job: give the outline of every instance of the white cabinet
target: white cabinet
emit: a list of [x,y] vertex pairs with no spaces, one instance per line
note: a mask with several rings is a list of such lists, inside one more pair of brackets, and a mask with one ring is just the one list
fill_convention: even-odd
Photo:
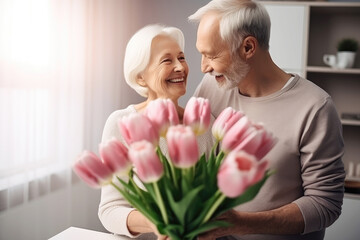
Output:
[[306,47],[306,40],[308,29],[307,7],[303,5],[274,5],[265,3],[265,6],[270,16],[271,22],[270,42],[269,43],[270,47],[269,51],[275,63],[286,72],[298,73],[299,75],[304,76],[305,72],[305,57],[304,50]]
[[342,213],[337,221],[326,230],[325,236],[325,240],[351,240],[360,239],[360,197],[351,197],[345,196],[343,206]]

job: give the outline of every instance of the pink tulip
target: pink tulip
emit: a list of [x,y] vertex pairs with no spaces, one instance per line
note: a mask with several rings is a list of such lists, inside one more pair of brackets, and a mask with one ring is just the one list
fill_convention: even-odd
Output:
[[210,123],[210,119],[211,113],[210,105],[208,99],[191,97],[185,108],[183,120],[184,124],[191,127],[195,133],[196,135],[200,135],[206,132],[209,127]]
[[222,149],[226,152],[233,151],[231,150],[237,151],[241,150],[253,155],[259,160],[261,159],[272,149],[276,142],[276,140],[271,133],[267,132],[262,125],[258,124],[253,124],[246,118],[248,117],[243,117],[235,124],[230,129],[227,134],[225,134],[222,145]]
[[98,156],[93,153],[88,151],[84,151],[79,157],[73,167],[76,174],[86,183],[90,186],[94,188],[98,188],[105,184],[110,182],[112,178],[113,173],[111,169],[102,162]]
[[239,196],[246,191],[246,189],[256,183],[262,179],[265,173],[267,165],[267,161],[260,162],[253,156],[243,151],[237,152],[231,152],[226,158],[220,167],[217,177],[218,182],[218,186],[221,192],[228,197],[234,198]]
[[222,141],[222,148],[225,152],[229,152],[242,142],[249,133],[249,128],[252,127],[250,122],[246,116],[244,116],[231,127],[225,135]]
[[101,143],[99,147],[99,152],[102,160],[114,173],[124,175],[130,171],[131,167],[131,163],[128,158],[128,151],[126,147],[118,140],[116,138],[112,138],[111,140]]
[[164,171],[163,166],[155,151],[154,146],[149,142],[145,140],[135,142],[131,144],[129,150],[128,154],[129,158],[133,163],[136,169],[137,174],[141,181],[145,183],[149,183],[158,181],[162,176]]
[[134,142],[142,140],[146,140],[156,145],[158,144],[159,136],[155,128],[152,124],[150,120],[144,115],[139,113],[133,113],[129,115],[124,117],[118,122],[120,131],[123,137],[128,145],[132,144]]
[[212,127],[212,133],[215,138],[220,141],[224,138],[225,133],[227,133],[230,128],[241,118],[245,115],[244,114],[238,111],[237,111],[230,107],[228,107],[222,111],[215,121]]
[[191,167],[197,163],[199,157],[199,153],[196,136],[190,127],[182,125],[178,125],[176,126],[172,126],[169,128],[166,136],[169,153],[170,158],[174,166],[181,168],[187,168]]
[[153,124],[157,130],[160,136],[165,137],[168,127],[170,126],[179,124],[179,118],[174,103],[169,99],[158,99],[151,101],[148,105],[146,109],[145,114],[150,120]]
[[257,131],[262,131],[262,137],[260,146],[258,148],[254,154],[257,158],[259,160],[263,158],[274,146],[277,142],[277,138],[276,138],[269,132],[264,129],[262,125],[255,125],[255,127],[259,130]]

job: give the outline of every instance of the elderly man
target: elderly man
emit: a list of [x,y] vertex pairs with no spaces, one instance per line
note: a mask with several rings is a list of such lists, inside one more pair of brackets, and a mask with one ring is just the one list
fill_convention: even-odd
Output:
[[188,18],[199,23],[196,46],[202,57],[201,68],[205,75],[194,95],[210,99],[213,114],[216,118],[224,108],[229,106],[242,111],[254,122],[262,122],[279,140],[275,148],[266,156],[270,161],[270,167],[277,172],[269,179],[254,200],[238,207],[221,217],[233,224],[229,227],[217,229],[199,237],[199,239],[248,239],[305,239],[318,240],[324,238],[325,228],[331,225],[340,215],[343,197],[345,172],[342,161],[343,147],[341,124],[331,98],[328,94],[311,82],[297,75],[284,72],[273,62],[269,53],[270,18],[264,7],[255,1],[237,0],[213,0]]

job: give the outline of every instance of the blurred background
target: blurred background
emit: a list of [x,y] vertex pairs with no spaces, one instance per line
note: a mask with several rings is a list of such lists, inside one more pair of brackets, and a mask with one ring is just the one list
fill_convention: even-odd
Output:
[[[200,56],[195,47],[197,25],[187,22],[187,17],[210,0],[9,0],[0,0],[0,240],[26,239],[30,240],[47,239],[72,226],[106,232],[98,218],[97,213],[101,190],[90,189],[72,173],[71,166],[78,155],[86,148],[97,153],[105,121],[111,112],[142,101],[141,97],[127,85],[123,77],[123,58],[126,45],[131,36],[139,29],[148,24],[161,23],[180,28],[185,34],[185,54],[190,69],[187,86],[187,93],[180,100],[182,107],[193,94],[203,75],[200,70]],[[275,62],[287,72],[296,73],[313,81],[331,94],[341,117],[345,113],[360,116],[360,57],[356,58],[354,68],[342,70],[333,69],[323,63],[323,54],[336,54],[336,42],[343,37],[352,37],[360,41],[360,5],[359,0],[337,1],[279,1],[275,2],[265,1],[272,22],[270,52]],[[326,231],[326,239],[357,239],[359,235],[360,195],[347,193],[344,200],[343,213],[338,221]],[[344,160],[349,178],[360,182],[360,177],[350,171],[350,166],[360,166],[360,120],[342,119],[346,148]]]
[[87,149],[98,152],[103,127],[108,116],[113,111],[143,100],[137,93],[127,86],[123,77],[123,58],[127,41],[139,28],[152,23],[161,23],[182,29],[186,37],[185,52],[190,70],[186,95],[180,99],[183,107],[194,91],[202,76],[200,69],[200,56],[195,48],[196,34],[196,25],[188,23],[187,17],[208,1],[144,0],[0,0],[0,174],[0,239],[46,239],[70,226],[76,226],[96,230],[105,231],[98,220],[97,214],[100,192],[86,186],[73,175],[70,166],[83,149]]

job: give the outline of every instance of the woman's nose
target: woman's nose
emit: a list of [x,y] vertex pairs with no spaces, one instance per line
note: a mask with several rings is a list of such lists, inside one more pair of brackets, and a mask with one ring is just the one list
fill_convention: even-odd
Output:
[[183,63],[178,60],[176,61],[175,70],[177,72],[181,72],[185,70],[185,68],[183,64]]

